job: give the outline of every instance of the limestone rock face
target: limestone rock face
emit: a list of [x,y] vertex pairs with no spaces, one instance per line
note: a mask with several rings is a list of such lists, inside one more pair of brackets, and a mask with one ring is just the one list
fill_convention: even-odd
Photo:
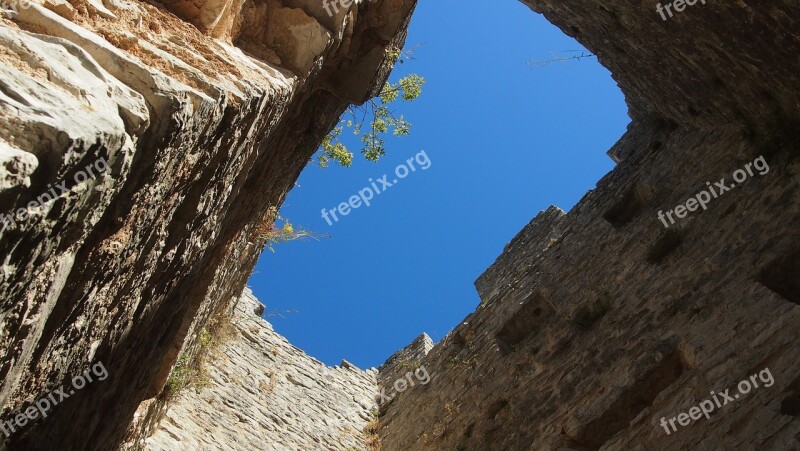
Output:
[[145,440],[144,449],[155,451],[194,450],[342,450],[367,449],[363,430],[373,417],[376,408],[377,370],[362,371],[350,365],[330,367],[308,356],[274,331],[270,325],[256,314],[260,305],[247,289],[238,300],[232,320],[237,334],[215,355],[209,368],[211,379],[207,386],[198,390],[188,389],[174,401],[153,435]]
[[[238,296],[263,246],[255,231],[272,207],[278,207],[318,144],[350,102],[364,102],[382,86],[390,69],[386,49],[402,45],[414,1],[394,0],[354,3],[335,17],[298,2],[167,2],[163,7],[137,0],[77,1],[46,0],[28,5],[0,23],[0,214],[0,370],[0,419],[11,417],[99,360],[109,371],[108,379],[94,383],[63,400],[46,418],[15,429],[7,444],[14,449],[97,449],[114,449],[127,433],[137,444],[155,424],[164,407],[158,398],[180,351],[193,349],[193,338],[209,316]],[[129,430],[139,404],[139,432]]]

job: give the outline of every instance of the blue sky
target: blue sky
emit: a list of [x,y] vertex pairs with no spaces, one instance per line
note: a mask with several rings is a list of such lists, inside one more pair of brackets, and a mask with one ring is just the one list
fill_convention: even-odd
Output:
[[[352,168],[307,166],[280,213],[304,229],[332,235],[329,239],[285,243],[264,252],[249,283],[257,297],[278,315],[268,318],[276,330],[309,354],[331,365],[347,360],[363,368],[377,366],[424,331],[437,342],[480,303],[472,282],[497,258],[506,243],[540,211],[554,204],[568,211],[614,165],[605,153],[622,134],[629,121],[623,96],[609,74],[594,58],[532,69],[526,64],[530,59],[545,60],[562,51],[581,50],[581,46],[520,3],[512,0],[491,3],[463,0],[457,8],[445,1],[422,1],[412,21],[406,48],[418,45],[413,60],[397,67],[391,81],[413,71],[427,79],[421,98],[397,108],[413,124],[411,136],[387,140],[387,155],[377,164],[355,157]],[[387,172],[392,180],[395,167],[424,150],[431,167],[413,172],[373,200],[370,207],[360,206],[331,226],[321,217],[321,209],[332,209]],[[358,150],[358,141],[350,141],[351,149]]]

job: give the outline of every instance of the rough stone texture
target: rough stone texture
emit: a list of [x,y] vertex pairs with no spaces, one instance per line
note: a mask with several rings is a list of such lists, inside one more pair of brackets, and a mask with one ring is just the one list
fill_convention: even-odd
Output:
[[612,73],[626,96],[632,119],[661,118],[696,127],[716,127],[723,123],[760,125],[779,112],[794,119],[800,115],[797,87],[797,61],[795,57],[799,38],[796,19],[799,6],[795,0],[744,0],[709,2],[690,7],[664,22],[656,11],[657,0],[610,1],[598,0],[521,0],[526,4],[590,49]]
[[[206,367],[210,375],[208,384],[198,389],[188,387],[174,400],[169,402],[159,422],[147,428],[142,426],[143,418],[135,418],[130,439],[121,448],[127,450],[143,449],[152,451],[197,450],[348,450],[370,449],[366,429],[375,420],[381,406],[379,392],[381,386],[388,387],[411,371],[416,370],[433,345],[427,334],[423,334],[388,359],[379,369],[371,368],[363,371],[343,360],[341,366],[329,367],[307,355],[274,331],[271,325],[259,316],[265,309],[246,288],[243,295],[232,302],[233,313],[231,321],[237,331],[216,354],[212,355]],[[147,415],[147,409],[140,409],[140,415]]]
[[144,449],[155,451],[191,450],[339,450],[365,449],[364,428],[374,415],[377,370],[362,371],[350,365],[330,367],[308,356],[275,332],[269,324],[257,314],[264,310],[248,289],[239,299],[232,320],[237,332],[236,337],[225,345],[209,367],[211,380],[208,386],[197,391],[189,389],[173,402],[154,434],[146,440]]
[[[149,5],[115,1],[68,4],[47,0],[51,13],[37,5],[23,12],[1,30],[0,206],[6,211],[21,206],[102,155],[112,170],[96,180],[74,184],[55,201],[32,209],[33,218],[21,229],[1,232],[4,280],[0,286],[0,395],[4,419],[98,359],[104,362],[112,376],[70,397],[48,420],[28,426],[11,440],[12,449],[112,449],[128,431],[126,446],[174,447],[176,440],[236,449],[238,438],[275,434],[291,449],[322,441],[343,424],[296,423],[293,427],[285,412],[318,412],[322,420],[339,417],[356,430],[372,406],[347,397],[354,390],[364,403],[373,378],[384,388],[412,362],[424,365],[433,380],[405,390],[380,409],[384,450],[567,450],[800,449],[800,306],[800,177],[799,4],[786,0],[708,2],[661,21],[652,1],[524,0],[599,56],[625,92],[633,123],[609,153],[619,164],[567,214],[553,206],[535,218],[476,283],[483,303],[432,350],[423,335],[371,376],[344,364],[337,375],[353,374],[359,387],[325,386],[321,368],[296,351],[284,360],[256,353],[289,346],[257,319],[230,348],[243,357],[211,365],[214,387],[177,403],[159,428],[166,405],[157,398],[180,351],[192,353],[195,331],[239,293],[261,247],[250,234],[270,206],[276,206],[346,102],[364,100],[386,77],[385,48],[403,37],[412,5],[397,1],[358,4],[331,19],[312,0],[166,3],[175,16]],[[657,217],[706,187],[761,156],[765,156],[771,171],[752,177],[666,231]],[[667,436],[659,418],[670,418],[767,367],[776,381]],[[247,410],[241,396],[255,396],[253,381],[268,381],[274,371],[307,368],[263,411]],[[199,410],[245,421],[209,434]],[[296,39],[292,29],[312,34],[309,42]],[[200,401],[229,404],[214,410]]]
[[[620,2],[527,0],[527,4],[598,54],[625,92],[633,121],[624,137],[608,152],[619,164],[567,214],[554,206],[538,215],[506,248],[496,262],[475,282],[483,303],[422,360],[432,377],[431,384],[399,395],[382,413],[382,441],[385,450],[688,450],[800,450],[800,347],[800,285],[800,164],[798,66],[800,5],[789,1],[699,3],[664,23],[655,12],[655,1]],[[761,155],[765,156],[771,170],[765,176],[754,175],[667,231],[657,217],[724,176],[730,185],[733,172]],[[668,435],[658,421],[671,418],[729,387],[735,394],[737,383],[768,367],[776,382],[717,410],[709,420],[703,418]]]
[[433,347],[433,343],[431,339],[427,334],[423,333],[414,340],[411,343],[388,358],[386,362],[378,368],[378,382],[381,387],[391,387],[394,381],[403,377],[409,371],[413,371],[419,367],[424,358],[430,351]]
[[[157,399],[180,352],[194,349],[193,338],[207,319],[240,292],[263,247],[254,230],[263,222],[270,207],[277,207],[320,142],[350,102],[362,102],[376,93],[388,74],[387,48],[402,45],[414,1],[390,0],[354,4],[334,19],[295,2],[205,4],[203,11],[182,21],[180,8],[169,2],[166,9],[135,0],[45,1],[20,10],[11,20],[0,19],[0,212],[16,211],[55,186],[54,198],[30,206],[30,218],[0,232],[0,407],[0,418],[7,419],[97,361],[103,361],[111,376],[76,393],[55,408],[47,419],[24,426],[6,442],[13,449],[91,449],[112,450],[126,435],[136,444],[156,423],[165,406]],[[97,178],[77,181],[73,175],[102,157],[111,169]],[[297,36],[315,29],[311,43]],[[139,404],[136,428],[130,431],[131,421]],[[214,26],[194,28],[200,19]]]
[[[728,130],[673,132],[659,151],[639,152],[608,175],[568,215],[553,207],[539,215],[507,247],[495,264],[476,282],[483,304],[422,360],[433,380],[423,388],[403,393],[394,400],[381,419],[384,450],[623,449],[650,450],[719,449],[800,450],[800,420],[795,406],[800,389],[800,350],[797,346],[800,317],[797,283],[800,242],[800,168],[795,147],[769,155],[770,173],[747,180],[683,222],[676,242],[662,241],[667,234],[656,216],[658,209],[670,209],[704,186],[706,180],[717,181],[758,155],[759,150]],[[710,390],[721,392],[767,367],[776,382],[716,411],[710,420],[702,419],[667,436],[659,423],[661,417],[671,418],[710,397]],[[624,201],[634,216],[617,228],[604,217],[605,212],[619,212],[618,203]],[[655,191],[639,208],[627,191],[641,183]],[[598,308],[606,303],[610,309],[594,323],[580,310]],[[667,253],[659,262],[648,261],[655,246]]]

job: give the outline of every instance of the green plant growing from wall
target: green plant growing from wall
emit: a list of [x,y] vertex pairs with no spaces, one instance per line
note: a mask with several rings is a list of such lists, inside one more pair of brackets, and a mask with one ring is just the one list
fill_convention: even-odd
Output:
[[378,413],[375,411],[371,411],[371,418],[364,428],[363,432],[365,437],[365,442],[367,451],[380,451],[381,447],[381,441],[379,433],[380,429],[380,421]]
[[167,401],[173,400],[183,391],[188,388],[199,390],[209,385],[211,378],[207,368],[208,360],[214,357],[225,343],[236,333],[230,317],[223,312],[211,316],[197,334],[193,350],[186,350],[181,353],[168,378],[161,396]]
[[421,364],[418,359],[410,358],[406,358],[401,360],[397,363],[397,368],[402,371],[409,370],[414,370],[418,368]]
[[[287,219],[279,215],[275,207],[270,207],[261,224],[256,227],[254,233],[258,239],[263,242],[263,246],[273,252],[276,245],[295,240],[309,238],[317,239],[330,237],[330,235],[313,232],[295,226]],[[281,222],[281,225],[277,225],[276,222]]]
[[[402,115],[398,115],[392,108],[398,101],[411,102],[417,99],[421,94],[425,79],[417,74],[411,74],[401,78],[395,83],[387,82],[381,90],[379,95],[369,100],[362,105],[351,105],[344,113],[339,123],[323,140],[317,155],[317,161],[321,167],[328,167],[331,161],[348,168],[352,163],[354,153],[341,141],[340,137],[345,130],[351,130],[354,135],[359,136],[362,146],[360,151],[366,160],[376,162],[385,154],[385,137],[390,131],[393,136],[405,136],[410,134],[411,125]],[[392,65],[411,59],[411,51],[404,52],[396,48],[389,48],[387,52],[387,57]]]

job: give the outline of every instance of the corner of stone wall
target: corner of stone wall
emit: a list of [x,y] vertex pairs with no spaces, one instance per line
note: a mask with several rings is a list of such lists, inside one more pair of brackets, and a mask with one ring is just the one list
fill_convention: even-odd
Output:
[[524,273],[535,264],[536,259],[558,241],[565,232],[565,212],[557,206],[551,206],[542,211],[511,240],[504,248],[502,253],[496,260],[474,283],[483,304],[494,302],[505,290],[501,290],[506,286],[513,287]]
[[424,359],[435,345],[432,340],[426,333],[422,333],[409,344],[389,357],[378,369],[378,377],[380,386],[387,386],[409,371],[412,371],[422,365]]

